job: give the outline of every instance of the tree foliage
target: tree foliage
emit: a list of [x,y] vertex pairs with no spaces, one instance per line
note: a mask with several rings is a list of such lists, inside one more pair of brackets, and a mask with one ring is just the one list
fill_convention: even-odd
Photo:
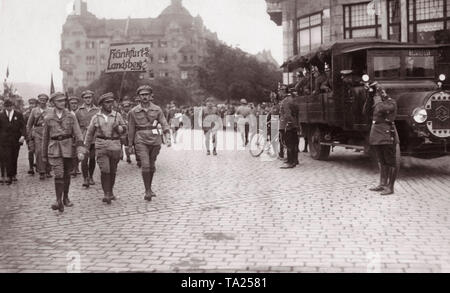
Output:
[[220,100],[239,100],[243,98],[255,102],[261,102],[268,99],[268,92],[276,88],[278,83],[282,80],[282,73],[277,70],[273,65],[260,62],[254,57],[240,50],[212,41],[207,41],[207,57],[203,60],[199,72],[200,86]]

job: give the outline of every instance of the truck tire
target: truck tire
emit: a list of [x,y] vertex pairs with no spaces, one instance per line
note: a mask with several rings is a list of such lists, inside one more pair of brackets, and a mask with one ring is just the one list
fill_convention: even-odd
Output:
[[312,158],[316,160],[325,160],[329,158],[331,147],[329,146],[319,144],[324,141],[324,134],[320,127],[318,126],[316,127],[315,127],[309,131],[308,135],[310,152]]

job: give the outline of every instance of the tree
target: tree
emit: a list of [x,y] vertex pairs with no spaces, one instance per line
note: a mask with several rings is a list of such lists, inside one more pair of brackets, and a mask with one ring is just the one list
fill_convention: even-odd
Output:
[[282,73],[274,68],[270,65],[259,61],[254,57],[240,50],[212,41],[207,41],[207,56],[203,61],[199,70],[200,86],[219,99],[229,101],[245,98],[251,101],[259,103],[268,99],[268,92],[276,88],[278,84],[282,79]]

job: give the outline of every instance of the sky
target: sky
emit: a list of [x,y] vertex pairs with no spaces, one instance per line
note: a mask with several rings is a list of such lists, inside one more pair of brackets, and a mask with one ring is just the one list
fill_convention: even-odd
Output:
[[[58,90],[62,87],[62,73],[59,68],[59,53],[61,42],[62,27],[70,10],[73,0],[0,0],[0,77],[2,81],[5,77],[7,65],[10,73],[9,81],[16,82],[28,82],[45,85],[49,85],[51,73],[53,73],[55,85]],[[266,11],[266,2],[262,0],[183,0],[183,4],[193,16],[200,15],[209,30],[218,34],[219,39],[228,44],[250,53],[255,54],[265,49],[270,50],[275,59],[281,64],[283,60],[282,53],[282,29],[272,22]],[[170,0],[87,0],[88,10],[99,18],[136,18],[157,17],[166,6],[170,5]]]

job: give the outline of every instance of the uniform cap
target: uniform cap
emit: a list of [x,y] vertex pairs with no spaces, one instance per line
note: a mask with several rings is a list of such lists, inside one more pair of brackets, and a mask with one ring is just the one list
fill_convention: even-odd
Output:
[[66,99],[66,97],[64,93],[60,92],[55,92],[57,93],[52,94],[50,100],[51,101]]
[[106,93],[101,96],[100,97],[98,101],[99,104],[101,104],[106,101],[109,100],[114,100],[114,94],[110,92]]
[[69,102],[75,100],[78,102],[79,102],[79,98],[76,96],[70,96],[68,99]]
[[123,101],[122,106],[130,106],[131,104],[131,102],[127,100],[125,101]]
[[30,98],[28,101],[28,103],[33,103],[34,101],[34,103],[38,102],[38,100],[34,98]]
[[46,94],[43,93],[38,95],[38,99],[43,98],[41,97],[46,98],[46,100],[49,100],[49,96]]
[[88,90],[84,91],[83,91],[81,95],[81,98],[84,98],[86,96],[93,96],[96,94],[92,91]]
[[247,104],[247,100],[245,99],[241,99],[240,102],[242,104]]
[[137,90],[137,94],[140,95],[143,91],[143,93],[147,93],[151,94],[153,93],[153,89],[149,86],[147,85],[142,85],[144,86],[140,86]]
[[343,70],[339,73],[341,73],[341,75],[349,75],[353,73],[353,70]]

